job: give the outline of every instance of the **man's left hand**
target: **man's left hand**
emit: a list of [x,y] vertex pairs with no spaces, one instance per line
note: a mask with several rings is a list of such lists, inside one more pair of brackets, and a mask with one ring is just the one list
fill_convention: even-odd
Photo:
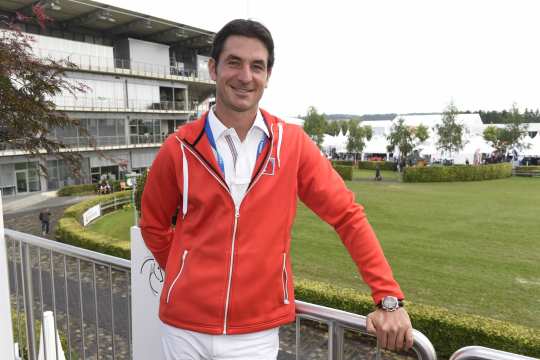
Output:
[[380,309],[378,309],[371,313],[367,317],[367,330],[369,333],[376,334],[380,348],[396,351],[407,350],[413,346],[413,334],[411,322],[408,314],[404,308],[400,308],[395,311],[390,312]]

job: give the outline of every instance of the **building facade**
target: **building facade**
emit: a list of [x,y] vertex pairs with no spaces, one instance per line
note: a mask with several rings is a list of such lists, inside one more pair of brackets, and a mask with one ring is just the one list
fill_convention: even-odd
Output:
[[[58,110],[66,112],[69,117],[78,120],[88,134],[82,134],[76,127],[52,129],[53,136],[82,154],[81,177],[74,177],[67,164],[52,154],[42,163],[47,169],[48,177],[40,173],[38,159],[28,157],[4,144],[0,144],[0,188],[5,195],[54,190],[66,185],[85,183],[97,183],[104,178],[112,180],[120,179],[128,172],[139,172],[149,167],[164,139],[180,125],[194,119],[209,106],[215,91],[215,84],[210,78],[207,65],[214,33],[186,25],[91,1],[81,0],[64,0],[60,1],[41,1],[47,14],[54,20],[44,28],[31,21],[18,23],[21,30],[33,37],[32,50],[38,57],[68,60],[76,65],[77,69],[66,72],[67,80],[86,85],[89,90],[80,94],[59,94],[52,99]],[[18,13],[30,14],[35,0],[0,0],[0,15],[12,17]]]

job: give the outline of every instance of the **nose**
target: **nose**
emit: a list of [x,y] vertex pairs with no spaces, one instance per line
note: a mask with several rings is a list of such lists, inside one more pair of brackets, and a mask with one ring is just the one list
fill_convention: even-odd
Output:
[[253,77],[252,71],[249,65],[250,64],[244,64],[240,69],[238,75],[238,80],[239,80],[246,83],[251,81]]

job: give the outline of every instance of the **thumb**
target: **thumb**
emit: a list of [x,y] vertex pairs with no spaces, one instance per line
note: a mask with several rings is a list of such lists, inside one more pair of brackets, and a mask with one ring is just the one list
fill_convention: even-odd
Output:
[[372,319],[372,313],[370,314],[368,314],[366,321],[366,329],[368,333],[376,334],[376,330]]

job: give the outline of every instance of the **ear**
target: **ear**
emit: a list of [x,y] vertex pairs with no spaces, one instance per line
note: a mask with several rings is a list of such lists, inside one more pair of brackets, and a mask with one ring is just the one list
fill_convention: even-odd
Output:
[[272,72],[272,68],[271,68],[267,70],[267,75],[265,87],[266,89],[268,86],[268,85]]
[[216,81],[217,77],[217,65],[214,59],[212,58],[210,58],[208,62],[208,67],[210,76],[213,81]]

